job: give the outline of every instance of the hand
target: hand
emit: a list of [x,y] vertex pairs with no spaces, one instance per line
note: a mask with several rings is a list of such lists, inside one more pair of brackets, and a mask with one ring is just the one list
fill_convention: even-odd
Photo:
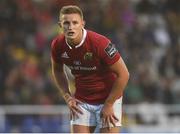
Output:
[[79,115],[77,114],[83,114],[82,110],[81,109],[78,105],[78,104],[82,104],[82,102],[73,97],[69,95],[65,97],[65,100],[70,110],[70,113],[71,119],[74,119],[76,116],[78,119]]
[[115,124],[118,120],[118,119],[114,114],[113,105],[109,104],[104,104],[103,108],[102,108],[100,116],[101,116],[102,122],[102,126],[106,126],[110,129],[111,129],[111,125],[109,124],[113,124],[114,127],[115,125]]

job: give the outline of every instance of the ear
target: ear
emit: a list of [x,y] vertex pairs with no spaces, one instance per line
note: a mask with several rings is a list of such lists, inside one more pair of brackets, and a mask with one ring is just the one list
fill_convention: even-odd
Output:
[[61,21],[59,21],[58,24],[60,28],[62,28]]
[[83,26],[84,27],[85,27],[85,23],[86,23],[83,19],[83,24],[82,22]]

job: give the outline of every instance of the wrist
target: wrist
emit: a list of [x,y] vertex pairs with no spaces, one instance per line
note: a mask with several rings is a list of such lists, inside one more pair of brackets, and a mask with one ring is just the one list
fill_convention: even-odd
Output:
[[113,106],[114,103],[113,102],[105,101],[104,105],[109,106]]
[[63,97],[65,101],[69,100],[70,97],[71,99],[71,95],[69,93],[65,93],[63,96]]

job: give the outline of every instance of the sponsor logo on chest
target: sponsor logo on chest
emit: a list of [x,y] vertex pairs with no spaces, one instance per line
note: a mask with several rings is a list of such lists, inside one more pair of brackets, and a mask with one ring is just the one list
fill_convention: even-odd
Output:
[[74,63],[72,64],[77,65],[81,65],[81,62],[76,60],[72,62]]
[[[97,70],[97,69],[96,65],[90,65],[86,63],[82,62],[85,61],[89,61],[93,60],[93,53],[91,52],[85,52],[84,56],[83,54],[81,58],[78,59],[80,60],[76,59],[73,59],[77,56],[78,58],[79,56],[76,55],[75,57],[71,57],[72,59],[70,64],[68,65],[67,63],[67,65],[71,70],[78,71],[93,71]],[[61,54],[61,57],[66,59],[70,58],[66,51],[65,52]]]

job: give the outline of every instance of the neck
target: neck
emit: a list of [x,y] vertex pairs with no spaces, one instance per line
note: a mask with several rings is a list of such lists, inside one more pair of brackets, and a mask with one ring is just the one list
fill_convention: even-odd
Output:
[[78,36],[74,39],[67,39],[67,41],[69,45],[74,46],[78,45],[81,41],[83,37],[83,29]]

